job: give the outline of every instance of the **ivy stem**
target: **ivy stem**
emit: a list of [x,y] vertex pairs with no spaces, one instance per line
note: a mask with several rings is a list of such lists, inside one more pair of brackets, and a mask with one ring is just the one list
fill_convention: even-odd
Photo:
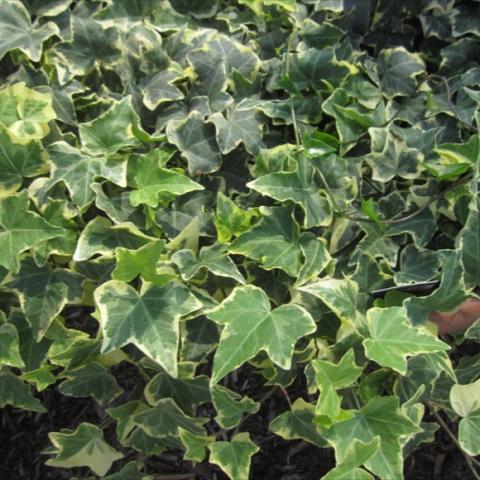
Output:
[[465,459],[467,464],[470,469],[476,480],[480,480],[480,476],[475,469],[474,464],[480,467],[480,463],[475,459],[471,457],[463,450],[456,437],[443,419],[433,406],[429,402],[428,404],[431,411],[436,420],[441,426],[453,442],[461,452]]
[[289,395],[287,391],[283,386],[279,385],[278,386],[278,387],[283,394],[289,406],[290,410],[292,409],[292,403]]

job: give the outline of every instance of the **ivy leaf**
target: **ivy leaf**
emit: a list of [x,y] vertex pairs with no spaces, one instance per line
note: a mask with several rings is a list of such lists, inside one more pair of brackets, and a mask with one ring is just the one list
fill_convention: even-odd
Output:
[[471,288],[480,284],[480,264],[479,257],[476,252],[480,251],[480,196],[477,192],[470,204],[467,220],[458,238],[459,247],[461,251],[461,259],[465,271],[464,276],[466,287]]
[[155,438],[178,437],[180,427],[188,431],[193,434],[201,436],[205,434],[205,429],[201,426],[205,423],[205,419],[193,418],[186,415],[175,403],[172,399],[167,398],[159,401],[156,406],[148,409],[140,413],[136,414],[133,418],[134,423],[149,435]]
[[40,402],[40,401],[31,394],[30,388],[8,369],[5,367],[0,367],[0,408],[3,408],[7,405],[11,405],[17,408],[43,413],[47,411]]
[[157,157],[145,156],[135,167],[135,173],[134,178],[136,190],[130,192],[130,200],[133,206],[137,206],[141,204],[145,204],[153,207],[157,207],[160,194],[182,195],[189,192],[197,190],[204,190],[203,186],[193,181],[183,174],[176,171],[160,167]]
[[16,0],[7,0],[0,3],[0,34],[2,39],[0,42],[0,60],[10,51],[18,48],[27,55],[33,62],[39,62],[41,58],[44,41],[58,33],[58,29],[54,22],[47,22],[42,25],[37,27],[33,27],[30,18],[30,14],[21,2]]
[[4,365],[19,368],[24,368],[25,365],[19,351],[19,336],[16,327],[10,323],[2,323],[0,326],[0,365]]
[[224,247],[218,243],[211,246],[201,248],[197,259],[191,250],[185,249],[175,252],[172,256],[172,261],[177,265],[184,280],[189,280],[194,277],[197,273],[203,269],[207,269],[215,275],[222,277],[232,278],[241,284],[245,284],[245,280],[230,257],[224,251]]
[[472,456],[480,455],[480,443],[479,439],[480,427],[480,379],[474,382],[464,385],[454,384],[450,391],[450,402],[455,412],[462,417],[459,424],[459,430],[458,435],[460,444],[463,450]]
[[39,140],[45,137],[49,133],[50,129],[48,123],[57,117],[52,106],[52,96],[48,93],[44,93],[28,88],[21,82],[6,87],[0,90],[0,104],[2,107],[0,110],[0,124],[6,127],[13,141],[19,144],[26,144],[33,140]]
[[381,86],[386,95],[390,98],[397,96],[408,96],[414,92],[416,85],[415,77],[425,72],[425,63],[418,54],[408,52],[404,47],[382,49],[378,58],[378,68],[381,80]]
[[217,235],[219,243],[226,243],[230,241],[233,236],[238,236],[250,230],[252,226],[252,220],[255,215],[253,212],[243,210],[232,200],[224,195],[223,193],[219,192],[217,198],[215,222],[215,226],[217,230]]
[[323,302],[344,322],[349,323],[353,322],[357,316],[357,307],[358,285],[350,279],[321,279],[297,288],[299,291],[308,293],[319,299]]
[[179,428],[179,435],[182,442],[185,447],[184,459],[196,462],[202,462],[205,458],[207,453],[205,449],[215,442],[215,438],[210,436],[202,436],[193,434],[183,428]]
[[442,277],[440,285],[432,294],[422,297],[411,297],[406,299],[403,304],[407,310],[408,316],[410,320],[414,325],[425,324],[431,311],[451,312],[463,302],[469,298],[466,292],[463,277],[464,272],[462,264],[460,260],[460,251],[439,250],[437,252],[442,269]]
[[210,391],[208,387],[208,378],[204,376],[200,376],[193,378],[174,378],[165,372],[160,372],[152,378],[145,388],[144,392],[145,398],[150,405],[155,406],[164,398],[170,398],[188,415],[195,415],[196,409],[200,404],[211,401]]
[[117,247],[122,247],[131,250],[136,250],[147,244],[156,240],[154,237],[150,237],[142,233],[134,224],[127,222],[114,225],[114,224],[104,217],[98,216],[88,223],[81,233],[73,256],[74,261],[78,262],[87,260],[96,254],[107,255],[112,255]]
[[367,311],[367,318],[369,337],[363,341],[366,356],[382,366],[391,368],[404,376],[407,372],[406,356],[449,350],[449,346],[434,336],[423,332],[409,324],[406,310],[402,307],[391,307],[389,308],[372,308]]
[[0,257],[0,264],[12,272],[18,272],[19,266],[19,262],[18,257],[20,253],[38,244],[39,242],[50,239],[63,234],[65,230],[50,224],[37,214],[28,210],[28,192],[24,190],[19,193],[0,200],[0,249],[3,253]]
[[97,178],[101,177],[107,179],[120,186],[126,187],[126,161],[110,160],[103,157],[93,157],[82,152],[63,141],[59,141],[49,145],[47,149],[49,157],[52,163],[51,179],[47,185],[54,186],[59,182],[63,182],[67,188],[75,205],[82,209],[90,203],[95,197],[94,191],[91,189],[91,185]]
[[304,258],[304,262],[298,274],[296,285],[299,286],[317,277],[331,262],[331,256],[323,240],[309,232],[305,232],[300,237],[300,244]]
[[249,478],[250,465],[252,456],[260,450],[251,440],[248,433],[243,432],[233,436],[230,442],[223,441],[215,443],[209,447],[210,451],[210,462],[219,466],[228,476],[232,480],[243,480]]
[[156,74],[150,79],[145,87],[143,101],[147,108],[153,111],[163,102],[169,102],[185,98],[183,93],[174,83],[182,78],[181,72],[178,72],[173,69],[167,69]]
[[438,257],[434,251],[417,249],[415,246],[410,244],[403,249],[400,258],[400,271],[396,272],[394,276],[395,282],[398,284],[404,284],[427,281],[433,278],[438,271],[440,265]]
[[51,365],[46,365],[39,368],[28,372],[21,375],[20,379],[29,382],[34,383],[37,391],[40,392],[44,390],[49,386],[56,383],[57,379],[53,372],[55,369],[55,367]]
[[323,82],[327,81],[334,85],[338,85],[349,73],[348,67],[336,59],[334,48],[328,47],[323,49],[310,48],[299,53],[293,53],[287,54],[290,58],[290,79],[298,90],[303,90],[310,87],[314,89],[321,89],[324,84]]
[[322,192],[321,187],[314,179],[315,173],[315,169],[306,156],[301,156],[298,161],[298,165],[295,172],[282,172],[272,173],[261,177],[247,184],[247,186],[263,194],[281,201],[291,200],[300,205],[304,208],[305,215],[304,224],[305,228],[311,228],[317,226],[328,226],[332,220],[332,210],[326,196]]
[[94,296],[96,304],[99,310],[103,334],[102,352],[107,353],[130,343],[138,347],[143,353],[159,363],[173,377],[177,377],[177,355],[179,336],[179,321],[181,317],[201,308],[202,304],[194,297],[186,287],[176,282],[170,282],[163,286],[146,286],[139,295],[129,284],[113,280],[103,284],[95,290]]
[[112,273],[112,279],[129,282],[140,275],[146,281],[156,284],[161,285],[172,279],[176,276],[172,269],[170,273],[166,271],[157,272],[157,266],[160,262],[162,257],[166,252],[165,243],[162,239],[148,243],[137,250],[132,250],[121,247],[115,249],[116,266]]
[[102,479],[104,480],[155,480],[151,476],[141,472],[137,464],[133,461],[127,464],[118,472],[107,476]]
[[115,103],[104,113],[90,122],[80,124],[79,129],[80,140],[85,150],[95,155],[112,155],[119,150],[125,147],[137,146],[139,142],[135,136],[135,132],[139,129],[140,120],[132,105],[131,97],[129,96]]
[[353,442],[358,440],[368,444],[376,438],[380,438],[380,445],[377,453],[365,461],[365,466],[376,475],[383,478],[402,478],[403,464],[400,441],[421,431],[408,417],[403,414],[399,408],[398,398],[390,396],[391,397],[375,397],[366,405],[359,410],[354,411],[352,417],[342,421],[336,422],[326,434],[326,438],[335,450],[336,461],[340,464],[348,459],[347,454]]
[[101,404],[104,405],[109,403],[119,396],[124,391],[119,386],[114,376],[108,372],[107,368],[96,362],[93,362],[76,369],[65,371],[60,378],[67,378],[59,386],[60,392],[67,396],[76,397],[87,397],[91,396]]
[[90,72],[93,68],[96,62],[106,65],[113,64],[120,56],[118,29],[113,27],[104,29],[101,24],[90,18],[73,15],[72,22],[73,40],[70,42],[62,42],[54,48],[66,61],[69,69],[74,75],[84,75]]
[[271,421],[268,428],[274,433],[287,440],[296,440],[301,439],[306,441],[321,448],[325,447],[326,443],[321,431],[314,421],[315,413],[315,409],[313,405],[300,398],[292,404],[292,409],[281,414]]
[[233,241],[228,249],[230,253],[241,254],[253,259],[260,261],[265,269],[279,268],[295,278],[300,268],[302,251],[299,242],[299,227],[292,216],[292,209],[287,207],[260,207],[260,212],[262,216],[260,223]]
[[219,325],[224,325],[221,335],[219,345],[214,358],[213,371],[211,378],[211,385],[215,384],[228,373],[234,370],[246,361],[254,357],[260,350],[264,350],[275,364],[284,369],[289,369],[295,344],[298,339],[311,333],[316,329],[315,323],[309,313],[303,308],[295,304],[284,305],[272,310],[267,295],[259,288],[251,285],[236,288],[229,297],[216,307],[205,314]]
[[83,276],[69,270],[59,268],[55,269],[48,263],[41,267],[37,266],[32,257],[25,257],[21,262],[19,271],[6,286],[14,290],[19,297],[21,307],[37,341],[41,340],[51,323],[68,303],[75,303],[80,301],[83,295]]
[[338,364],[323,360],[316,359],[312,361],[312,365],[315,372],[315,376],[317,384],[320,390],[320,395],[315,410],[316,415],[324,415],[333,423],[340,413],[341,409],[341,398],[335,390],[351,386],[363,372],[363,368],[359,367],[355,364],[354,351],[351,349],[347,351]]
[[96,426],[89,423],[83,423],[75,430],[69,430],[65,429],[60,432],[53,432],[49,433],[49,437],[54,446],[53,453],[57,456],[48,460],[46,464],[53,467],[69,468],[87,466],[96,474],[100,476],[104,476],[110,468],[113,462],[123,457],[122,454],[114,449],[104,441],[102,430]]
[[320,479],[322,480],[373,480],[373,476],[365,470],[358,468],[378,452],[380,444],[380,437],[375,437],[368,443],[355,439],[348,448],[343,462],[336,465],[337,466]]
[[24,177],[33,177],[42,173],[46,165],[46,156],[39,142],[34,141],[21,145],[13,142],[5,127],[0,125],[0,195],[5,196],[18,190],[22,183]]
[[174,120],[168,123],[166,130],[168,141],[176,145],[188,162],[188,169],[191,175],[199,175],[216,171],[220,168],[222,161],[220,151],[216,141],[214,126],[204,122],[201,114],[197,111],[193,111],[183,120]]
[[381,182],[387,182],[391,180],[396,176],[408,179],[416,178],[419,174],[420,168],[420,163],[423,157],[420,151],[414,148],[408,147],[404,139],[391,129],[379,127],[370,127],[368,131],[371,141],[371,153],[367,155],[367,161],[372,169],[372,179]]
[[257,154],[262,145],[262,135],[263,123],[258,112],[250,108],[242,108],[242,103],[239,103],[236,108],[231,111],[226,119],[222,113],[216,113],[209,117],[209,121],[215,125],[217,142],[222,154],[226,154],[232,151],[241,143],[243,143],[247,151],[253,155]]
[[244,413],[256,413],[259,409],[260,405],[246,396],[242,397],[242,396],[226,388],[216,384],[211,390],[213,406],[217,412],[215,420],[222,428],[231,429],[237,426],[241,419]]

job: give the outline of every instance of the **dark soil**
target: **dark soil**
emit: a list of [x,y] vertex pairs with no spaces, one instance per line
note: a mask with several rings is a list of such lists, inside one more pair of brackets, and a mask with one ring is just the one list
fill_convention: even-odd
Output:
[[[117,442],[114,431],[115,424],[109,421],[105,410],[92,400],[67,397],[58,393],[54,385],[38,395],[48,412],[43,415],[7,407],[0,411],[0,480],[70,480],[74,478],[93,477],[88,468],[64,469],[47,467],[43,464],[49,456],[41,453],[50,446],[48,432],[66,428],[75,429],[81,422],[104,423],[105,439],[126,456],[116,463],[115,468],[133,459],[141,459],[145,464],[145,472],[153,474],[187,474],[184,480],[223,480],[227,478],[218,468],[205,462],[194,465],[190,462],[183,461],[181,451],[173,451],[163,455],[145,458],[136,451],[122,448]],[[249,432],[254,442],[262,449],[252,460],[251,480],[317,480],[335,465],[332,449],[320,449],[303,441],[286,441],[267,430],[268,422],[288,408],[288,402],[282,390],[277,390],[264,401],[258,414],[247,417],[239,430]],[[474,478],[463,456],[443,431],[438,430],[434,444],[420,446],[405,462],[405,480],[469,480]],[[126,392],[114,404],[122,404],[138,391],[139,376],[134,366],[123,362],[112,371]],[[247,367],[234,379],[234,383],[241,386],[244,393],[256,399],[263,397],[271,388],[265,388]],[[298,381],[287,390],[292,401],[304,393],[304,386]],[[199,414],[206,415],[211,408],[207,404]]]

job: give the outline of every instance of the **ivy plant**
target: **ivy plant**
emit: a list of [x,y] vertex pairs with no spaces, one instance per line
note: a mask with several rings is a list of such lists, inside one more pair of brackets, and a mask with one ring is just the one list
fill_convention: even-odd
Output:
[[[67,468],[79,478],[150,479],[155,472],[140,460],[174,452],[191,475],[222,471],[231,480],[247,480],[268,439],[302,440],[318,449],[333,449],[336,467],[311,479],[403,479],[404,460],[421,444],[433,441],[437,428],[445,429],[477,479],[480,450],[480,364],[478,323],[463,334],[439,335],[429,318],[431,311],[450,312],[474,295],[480,280],[480,142],[478,132],[480,120],[480,3],[451,0],[402,1],[292,0],[107,0],[0,0],[0,406],[33,411],[39,423],[49,408],[45,390],[59,396],[91,399],[100,420],[64,418],[64,428],[50,432],[43,451],[48,468]],[[135,369],[135,386],[120,385],[124,368]],[[283,408],[266,421],[271,398],[281,398]],[[251,427],[251,416],[266,425],[266,439]]]

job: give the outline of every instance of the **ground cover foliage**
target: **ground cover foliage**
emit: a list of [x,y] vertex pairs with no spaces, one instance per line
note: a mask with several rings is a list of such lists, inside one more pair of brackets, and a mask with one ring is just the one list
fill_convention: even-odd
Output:
[[[461,334],[439,337],[427,320],[430,310],[451,311],[470,296],[480,281],[479,105],[480,101],[480,2],[447,0],[358,2],[356,13],[343,0],[169,0],[0,0],[0,404],[11,416],[22,410],[37,412],[35,423],[49,415],[47,396],[88,399],[82,417],[57,416],[43,451],[43,478],[153,479],[158,465],[176,456],[188,478],[248,479],[251,462],[279,438],[292,445],[310,445],[313,457],[328,449],[335,454],[335,466],[302,474],[273,468],[261,478],[402,479],[404,462],[423,443],[432,442],[441,427],[464,454],[469,476],[477,478],[480,437],[479,324]],[[374,300],[372,290],[439,279],[437,289],[424,295],[394,290]],[[278,395],[283,408],[267,421],[263,438],[250,420]],[[30,471],[23,476],[12,466],[8,478],[35,478]],[[126,384],[122,372],[134,370]],[[88,421],[91,409],[99,421]]]

